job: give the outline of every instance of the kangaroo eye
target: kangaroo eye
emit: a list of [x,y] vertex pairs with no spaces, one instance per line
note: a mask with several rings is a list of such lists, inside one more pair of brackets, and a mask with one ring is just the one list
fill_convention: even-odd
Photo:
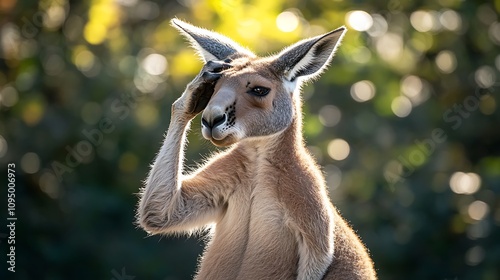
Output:
[[261,97],[266,95],[270,92],[270,88],[263,87],[259,86],[252,88],[248,93]]

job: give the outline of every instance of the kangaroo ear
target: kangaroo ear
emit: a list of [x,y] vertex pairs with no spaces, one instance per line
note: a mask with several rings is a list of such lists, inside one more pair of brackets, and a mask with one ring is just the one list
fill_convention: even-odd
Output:
[[171,24],[181,32],[186,38],[188,38],[192,45],[197,51],[200,56],[205,62],[213,60],[223,60],[231,56],[233,58],[241,56],[249,56],[253,57],[255,56],[252,52],[236,43],[230,39],[218,33],[194,26],[178,19],[172,19]]
[[317,77],[324,71],[330,62],[342,38],[347,30],[344,26],[328,33],[308,39],[303,40],[286,48],[278,54],[273,66],[274,66],[277,71],[285,76],[289,81],[293,81],[299,77],[303,77],[307,80]]

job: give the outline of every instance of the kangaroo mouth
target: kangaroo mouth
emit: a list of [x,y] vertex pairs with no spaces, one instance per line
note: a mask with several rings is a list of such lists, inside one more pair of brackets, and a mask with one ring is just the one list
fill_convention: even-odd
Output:
[[220,147],[226,147],[231,145],[235,143],[234,141],[230,141],[225,139],[223,140],[213,140],[211,141],[215,146]]
[[203,129],[202,133],[204,138],[207,140],[211,141],[215,146],[222,147],[228,146],[233,144],[237,142],[237,141],[236,137],[232,134],[225,135],[225,136],[220,133],[219,131],[215,130],[208,131],[208,129]]
[[212,138],[207,140],[210,140],[215,146],[220,147],[224,147],[229,146],[237,142],[234,136],[230,135],[228,135],[228,136],[220,140],[219,140]]
[[214,145],[219,146],[227,146],[232,144],[238,140],[234,136],[233,134],[228,131],[223,127],[219,127],[211,128],[204,125],[202,128],[202,134],[204,138],[212,142]]

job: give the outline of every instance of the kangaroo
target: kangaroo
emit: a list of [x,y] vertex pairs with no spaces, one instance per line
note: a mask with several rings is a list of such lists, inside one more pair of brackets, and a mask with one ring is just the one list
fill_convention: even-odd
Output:
[[[197,27],[174,18],[171,22],[190,42],[206,64],[172,106],[170,123],[162,146],[155,159],[141,192],[137,213],[139,225],[151,234],[190,233],[208,228],[210,237],[200,262],[195,279],[297,279],[301,280],[324,279],[376,279],[373,264],[363,244],[330,202],[322,172],[306,148],[302,134],[302,118],[300,88],[303,83],[318,77],[329,64],[346,30],[344,26],[325,34],[298,42],[275,55],[260,57],[221,34]],[[202,111],[202,136],[215,145],[228,148],[213,156],[198,169],[190,174],[183,174],[184,149],[191,120]]]

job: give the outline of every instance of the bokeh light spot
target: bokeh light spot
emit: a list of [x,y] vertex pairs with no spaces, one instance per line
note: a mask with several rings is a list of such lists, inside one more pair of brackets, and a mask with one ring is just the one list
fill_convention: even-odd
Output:
[[401,178],[401,177],[403,170],[402,164],[398,161],[396,160],[392,160],[386,164],[384,168],[384,176],[387,181],[387,182],[392,183],[398,182]]
[[82,50],[76,53],[74,60],[74,63],[80,71],[85,72],[91,70],[94,64],[95,58],[94,54],[91,52],[87,50]]
[[496,79],[496,75],[495,71],[492,67],[488,66],[482,66],[474,73],[475,80],[478,86],[482,88],[488,88],[492,87],[495,83]]
[[286,11],[279,14],[276,19],[276,24],[279,30],[283,31],[284,32],[291,32],[298,28],[299,23],[299,19],[297,15],[294,13],[290,11]]
[[488,30],[488,33],[491,41],[497,45],[500,45],[500,22],[495,22],[491,24]]
[[413,35],[410,41],[411,45],[418,51],[421,52],[425,52],[430,49],[431,49],[434,43],[434,38],[431,34],[427,33],[417,33]]
[[411,113],[412,109],[412,104],[410,100],[405,96],[399,96],[395,98],[394,98],[391,104],[391,108],[394,114],[399,117],[403,118],[407,116]]
[[27,102],[23,109],[22,114],[22,118],[25,123],[30,126],[33,126],[37,124],[41,119],[44,113],[44,109],[42,105],[39,101],[35,100],[30,100],[32,101]]
[[410,98],[413,98],[419,95],[423,88],[423,84],[420,78],[416,76],[412,75],[411,75],[404,78],[403,79],[401,83],[401,89],[403,94]]
[[410,75],[403,78],[401,82],[401,93],[405,96],[409,98],[411,102],[413,107],[417,106],[424,102],[429,98],[430,94],[427,86],[422,79],[414,75]]
[[44,13],[43,23],[46,28],[53,29],[60,27],[64,21],[66,17],[66,13],[63,7],[58,5],[53,5],[47,9],[45,15]]
[[5,22],[0,30],[0,40],[1,54],[7,58],[17,58],[19,54],[19,48],[18,48],[20,41],[20,35],[19,28],[14,24],[9,22]]
[[467,229],[467,237],[472,240],[474,240],[487,237],[490,233],[490,225],[487,221],[483,220],[482,220],[475,223],[469,225]]
[[138,0],[116,0],[116,3],[121,5],[129,7],[133,7],[137,4]]
[[40,165],[40,159],[36,153],[30,152],[22,156],[21,160],[20,161],[21,168],[25,173],[29,174],[33,174],[39,171]]
[[411,24],[417,31],[422,32],[427,32],[432,30],[437,29],[439,23],[438,23],[436,18],[435,18],[434,14],[429,11],[418,10],[420,11],[416,11],[411,14],[410,19]]
[[439,17],[439,21],[443,27],[451,31],[458,31],[461,29],[462,25],[462,20],[460,15],[456,12],[452,10],[445,10],[445,11],[441,13]]
[[476,200],[469,205],[468,209],[468,213],[471,218],[478,221],[483,219],[488,213],[489,211],[489,207],[485,202],[478,200]]
[[485,256],[485,250],[480,246],[475,246],[468,250],[465,255],[465,260],[468,265],[473,266],[477,265],[483,261]]
[[339,139],[334,139],[328,144],[327,151],[329,156],[333,159],[338,161],[343,160],[348,157],[348,156],[350,152],[350,148],[349,144],[345,140],[338,138]]
[[134,14],[136,18],[148,20],[150,20],[154,19],[160,15],[160,10],[161,10],[157,3],[156,3],[152,1],[141,1],[136,7],[134,10]]
[[478,191],[480,187],[481,183],[481,179],[478,174],[473,173],[455,172],[450,178],[450,187],[452,191],[458,194],[472,194]]
[[149,54],[142,62],[142,66],[146,72],[152,75],[160,75],[164,73],[167,67],[167,61],[165,57],[159,54]]
[[0,102],[3,106],[10,107],[14,106],[18,101],[19,99],[17,90],[14,87],[10,86],[5,86],[0,92]]
[[447,74],[451,73],[456,69],[457,65],[457,60],[453,52],[448,50],[444,50],[444,51],[439,52],[437,56],[436,57],[435,62],[439,70],[443,73]]
[[360,31],[366,31],[372,27],[373,23],[373,19],[371,15],[364,11],[359,10],[348,12],[346,16],[346,20],[350,27],[351,27],[355,30]]
[[476,13],[477,19],[486,25],[489,25],[496,21],[498,16],[494,9],[492,8],[490,4],[485,3],[481,5],[477,8]]
[[94,45],[101,44],[104,40],[106,38],[107,32],[107,28],[103,24],[96,22],[90,22],[85,26],[84,31],[84,37],[89,43]]
[[137,89],[144,93],[153,93],[158,87],[159,83],[163,81],[157,77],[159,76],[146,75],[136,74],[134,78],[134,83]]
[[388,28],[388,24],[386,19],[381,15],[377,14],[373,14],[372,17],[373,23],[371,27],[367,31],[368,34],[373,37],[379,37],[383,35],[387,32]]
[[59,185],[58,180],[54,174],[50,172],[45,172],[40,176],[39,181],[39,185],[40,189],[50,197],[55,200],[59,195]]
[[341,118],[341,112],[339,108],[333,105],[325,105],[320,109],[319,114],[319,119],[321,123],[322,124],[327,127],[333,127],[338,124]]
[[384,60],[391,61],[396,61],[402,55],[403,51],[403,38],[399,35],[395,33],[387,33],[376,39],[376,50]]
[[355,101],[360,102],[364,102],[369,100],[373,98],[375,95],[376,90],[374,85],[371,81],[365,80],[354,83],[351,87],[350,92],[351,96]]

